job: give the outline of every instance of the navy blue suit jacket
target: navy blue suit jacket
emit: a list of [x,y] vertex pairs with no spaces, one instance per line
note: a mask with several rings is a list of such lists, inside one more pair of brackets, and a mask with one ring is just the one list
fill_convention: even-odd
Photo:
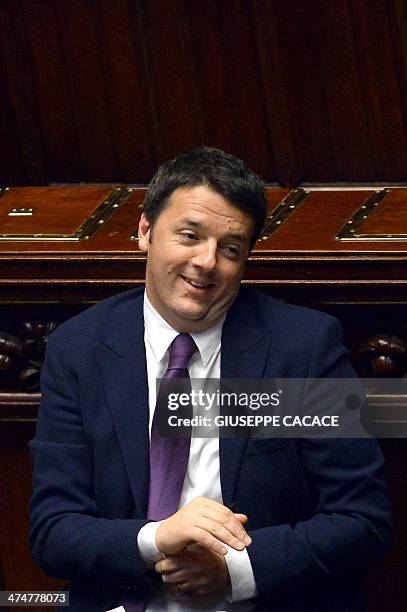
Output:
[[[36,436],[31,445],[34,467],[34,493],[31,504],[32,526],[30,542],[34,557],[47,574],[71,580],[71,611],[104,610],[116,603],[123,586],[132,586],[147,595],[155,585],[144,570],[137,548],[137,534],[146,521],[149,474],[149,449],[147,380],[144,344],[143,292],[140,288],[108,299],[60,326],[50,338],[43,373],[43,394]],[[363,562],[381,553],[389,543],[391,530],[387,495],[382,476],[382,457],[375,440],[220,439],[220,475],[224,504],[249,516],[247,528],[253,540],[248,550],[259,594],[259,610],[285,611],[360,610],[361,604],[355,577]],[[341,340],[341,327],[335,319],[319,312],[285,304],[255,290],[242,290],[227,315],[222,334],[221,373],[223,378],[353,377]]]

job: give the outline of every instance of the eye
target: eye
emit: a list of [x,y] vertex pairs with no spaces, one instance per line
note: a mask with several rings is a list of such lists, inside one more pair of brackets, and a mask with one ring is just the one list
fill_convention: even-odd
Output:
[[197,238],[196,234],[190,231],[184,231],[180,233],[181,237],[186,241],[192,241],[197,240]]
[[235,245],[226,245],[224,248],[225,251],[228,256],[232,258],[237,258],[241,256],[241,251],[239,247]]

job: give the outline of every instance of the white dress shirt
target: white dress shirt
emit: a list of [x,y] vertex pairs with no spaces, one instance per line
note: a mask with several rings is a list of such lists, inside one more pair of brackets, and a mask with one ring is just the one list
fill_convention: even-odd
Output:
[[[244,611],[253,609],[253,599],[257,594],[251,563],[246,549],[238,551],[227,546],[228,551],[225,557],[231,582],[231,595],[228,602],[224,601],[215,606],[206,607],[185,595],[173,595],[166,589],[156,598],[150,601],[146,607],[146,612],[183,612],[197,610],[210,612],[223,610]],[[190,452],[186,474],[181,495],[179,507],[183,506],[198,496],[204,496],[223,504],[220,477],[219,446],[218,435],[209,438],[195,437],[192,431]],[[157,379],[162,378],[168,366],[168,348],[178,334],[158,313],[152,306],[145,293],[144,304],[145,338],[149,397],[149,423],[150,433],[156,403]],[[220,379],[221,343],[221,335],[225,316],[207,331],[191,334],[198,348],[190,360],[188,368],[191,380],[196,379]],[[164,557],[155,544],[155,534],[160,522],[150,522],[141,529],[138,536],[139,551],[146,564],[150,564]]]

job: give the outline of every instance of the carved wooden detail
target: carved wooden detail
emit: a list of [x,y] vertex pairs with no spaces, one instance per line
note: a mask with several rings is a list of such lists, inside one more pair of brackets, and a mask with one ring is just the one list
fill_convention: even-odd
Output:
[[[0,392],[35,393],[39,391],[40,385],[40,374],[45,352],[48,335],[57,327],[58,323],[54,321],[35,321],[23,320],[17,326],[17,332],[0,331]],[[399,335],[382,333],[369,336],[353,351],[353,363],[360,377],[378,377],[387,378],[407,376],[407,326],[405,335]]]
[[357,351],[357,361],[356,366],[361,376],[370,377],[372,376],[389,378],[406,376],[407,370],[407,341],[399,336],[386,334],[377,334],[367,338]]
[[40,382],[40,372],[43,360],[48,335],[58,326],[56,322],[29,321],[23,320],[19,326],[18,335],[0,330],[0,391],[13,390],[19,392],[34,392],[39,390]]

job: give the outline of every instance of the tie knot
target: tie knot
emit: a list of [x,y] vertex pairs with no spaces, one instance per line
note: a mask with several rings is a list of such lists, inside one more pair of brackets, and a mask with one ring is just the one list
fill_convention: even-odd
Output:
[[197,347],[192,337],[188,334],[180,334],[175,337],[169,348],[169,358],[168,369],[186,369],[189,362]]

